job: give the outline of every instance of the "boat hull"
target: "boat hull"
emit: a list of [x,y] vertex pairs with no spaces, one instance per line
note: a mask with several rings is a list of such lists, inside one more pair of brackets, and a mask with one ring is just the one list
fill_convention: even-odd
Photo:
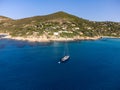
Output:
[[65,56],[59,60],[61,61],[59,62],[65,62],[69,60],[70,56]]

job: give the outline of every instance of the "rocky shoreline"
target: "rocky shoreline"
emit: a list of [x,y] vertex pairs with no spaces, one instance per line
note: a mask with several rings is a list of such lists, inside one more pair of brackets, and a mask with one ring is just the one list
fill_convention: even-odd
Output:
[[48,38],[44,36],[36,37],[29,36],[27,37],[13,37],[9,35],[4,36],[6,37],[1,37],[3,38],[15,40],[25,41],[34,42],[45,42],[58,41],[70,41],[83,40],[96,40],[101,38],[101,36],[89,37],[82,37],[78,36],[80,37],[68,38],[61,38],[63,37],[56,38],[54,37]]
[[52,37],[48,38],[44,35],[45,36],[33,37],[35,36],[21,37],[12,37],[11,35],[4,33],[0,33],[0,37],[1,35],[0,39],[10,39],[14,40],[23,41],[36,42],[45,42],[58,41],[58,42],[61,41],[70,41],[83,40],[97,40],[103,38],[120,38],[120,37],[104,36],[100,36],[90,37],[85,37],[77,36],[73,38],[68,38],[58,37],[60,38],[56,37]]
[[[77,36],[73,38],[68,38],[58,37],[60,38],[52,37],[48,38],[44,35],[45,36],[33,37],[35,36],[21,37],[13,37],[7,33],[0,33],[0,39],[10,39],[14,40],[23,41],[36,42],[45,42],[58,41],[58,42],[63,41],[71,41],[84,40],[97,40],[103,38],[120,38],[120,37],[106,36],[101,36],[87,37]],[[2,36],[3,36],[3,37],[2,38]]]

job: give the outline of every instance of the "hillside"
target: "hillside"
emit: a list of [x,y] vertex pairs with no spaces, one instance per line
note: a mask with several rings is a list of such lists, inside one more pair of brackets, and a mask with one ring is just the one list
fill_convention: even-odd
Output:
[[6,29],[10,26],[9,25],[13,24],[11,22],[14,20],[12,19],[4,16],[0,16],[0,32],[5,32],[9,29]]
[[27,36],[35,37],[44,36],[48,38],[54,37],[56,38],[65,37],[63,38],[70,37],[68,38],[81,37],[86,37],[103,36],[109,36],[120,37],[120,23],[114,22],[101,22],[91,21],[74,16],[64,12],[57,12],[55,13],[43,16],[38,16],[21,19],[17,20],[13,20],[9,18],[1,16],[0,17],[0,32],[9,33],[11,36],[16,37],[29,37]]

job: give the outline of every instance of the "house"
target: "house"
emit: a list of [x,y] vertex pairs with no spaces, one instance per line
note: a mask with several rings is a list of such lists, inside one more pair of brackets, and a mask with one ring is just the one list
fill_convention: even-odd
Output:
[[57,36],[60,34],[58,32],[54,32],[54,35]]

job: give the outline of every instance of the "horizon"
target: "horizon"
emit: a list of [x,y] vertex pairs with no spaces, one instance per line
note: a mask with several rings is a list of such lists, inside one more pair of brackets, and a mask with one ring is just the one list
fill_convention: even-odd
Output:
[[120,14],[120,10],[119,12],[120,7],[119,5],[120,1],[118,0],[103,0],[97,1],[99,0],[94,0],[88,1],[90,0],[84,0],[71,2],[67,0],[68,1],[64,1],[46,0],[45,1],[39,0],[40,1],[35,0],[27,1],[29,0],[23,1],[25,0],[16,1],[18,0],[9,1],[11,0],[1,0],[0,3],[0,16],[5,16],[14,19],[20,19],[30,17],[37,16],[41,16],[50,14],[61,11],[74,15],[80,18],[86,19],[92,21],[105,21],[120,22],[120,17],[119,19]]

